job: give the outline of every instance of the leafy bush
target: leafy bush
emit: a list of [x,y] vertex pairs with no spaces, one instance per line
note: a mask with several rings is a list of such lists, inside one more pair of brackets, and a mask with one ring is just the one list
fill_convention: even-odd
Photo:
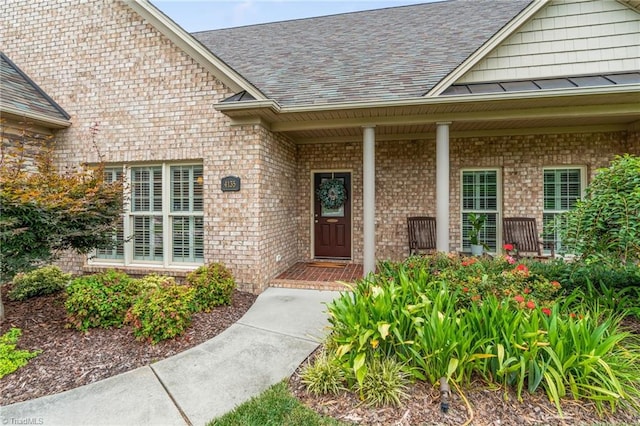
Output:
[[209,311],[215,306],[231,304],[231,298],[236,285],[233,277],[229,270],[221,263],[209,263],[211,264],[202,266],[187,275],[186,280],[195,290],[195,302],[199,311]]
[[[414,379],[436,382],[441,376],[468,385],[478,375],[487,381],[516,388],[519,399],[525,387],[530,393],[542,389],[561,411],[560,400],[567,396],[589,400],[602,412],[607,406],[613,411],[619,406],[639,408],[640,401],[640,341],[619,328],[620,316],[596,304],[584,304],[584,295],[578,290],[557,300],[553,296],[559,285],[534,274],[523,266],[510,264],[509,259],[479,260],[446,258],[440,257],[419,261],[420,266],[386,263],[380,275],[371,275],[355,284],[352,293],[345,293],[328,305],[332,330],[330,338],[339,362],[347,372],[353,372],[359,389],[363,389],[372,361],[381,358],[395,358]],[[475,285],[476,297],[468,297],[470,283]]]
[[616,157],[609,168],[599,169],[593,180],[586,189],[586,197],[578,202],[575,209],[563,214],[562,241],[569,252],[581,254],[584,258],[598,260],[614,258],[622,264],[640,261],[640,157],[625,155]]
[[64,289],[71,279],[71,274],[66,274],[61,271],[59,267],[50,265],[35,270],[27,273],[19,273],[12,279],[12,288],[8,295],[9,299],[14,300],[24,300],[32,297],[51,294]]
[[122,327],[125,315],[142,289],[141,281],[132,279],[127,274],[111,270],[103,273],[76,278],[67,289],[67,298],[65,305],[68,323],[76,329],[84,331],[92,327]]
[[321,351],[315,358],[312,363],[304,367],[301,374],[301,380],[306,386],[309,392],[316,395],[331,394],[337,395],[346,388],[344,387],[345,377],[345,373],[337,362],[334,355],[329,356],[326,351]]
[[122,212],[123,201],[123,183],[119,181],[111,183],[104,180],[103,163],[94,172],[83,166],[60,173],[54,166],[53,143],[46,143],[36,159],[37,173],[32,173],[21,158],[12,158],[10,154],[0,161],[0,254],[0,280],[4,281],[19,272],[27,271],[42,263],[47,263],[56,258],[57,254],[67,249],[72,249],[86,254],[96,247],[113,247],[113,231]]
[[30,352],[26,350],[20,350],[16,349],[16,344],[21,334],[21,330],[17,328],[11,328],[9,331],[0,337],[0,378],[1,378],[15,371],[21,367],[27,364],[28,360],[37,356],[41,351]]
[[374,358],[369,364],[360,389],[361,396],[367,404],[375,406],[397,406],[401,405],[402,400],[408,396],[406,392],[408,381],[408,376],[403,370],[403,366],[392,358]]
[[182,334],[191,323],[192,311],[192,304],[195,294],[195,290],[189,286],[171,285],[162,285],[156,289],[145,292],[136,300],[126,315],[126,322],[132,325],[134,334],[137,338],[146,339],[154,344],[165,339],[169,339]]

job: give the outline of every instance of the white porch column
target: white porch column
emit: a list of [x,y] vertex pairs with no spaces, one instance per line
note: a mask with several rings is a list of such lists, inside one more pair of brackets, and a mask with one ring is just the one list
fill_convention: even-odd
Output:
[[449,128],[450,122],[437,122],[436,143],[436,205],[437,209],[436,214],[436,243],[437,251],[442,252],[449,252],[449,190]]
[[363,128],[363,263],[364,275],[375,271],[375,165],[375,126],[367,126]]

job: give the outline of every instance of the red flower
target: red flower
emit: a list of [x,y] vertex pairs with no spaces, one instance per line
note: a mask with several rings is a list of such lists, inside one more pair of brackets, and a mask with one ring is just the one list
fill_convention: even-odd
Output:
[[576,314],[575,313],[571,313],[568,315],[572,318],[576,318]]
[[531,289],[527,288],[526,288],[522,291],[526,294],[530,294],[531,293]]
[[506,244],[502,247],[507,251],[512,251],[514,248],[515,247],[511,244]]
[[551,310],[548,308],[542,308],[541,310],[545,315],[550,316],[551,314]]
[[527,308],[532,310],[535,309],[535,303],[531,300],[527,302],[526,305]]
[[516,268],[516,270],[524,272],[528,272],[528,269],[526,265],[522,264],[518,264]]
[[463,292],[467,293],[469,290],[467,287],[465,287],[461,290],[463,290]]
[[514,300],[518,303],[523,303],[525,299],[524,298],[524,297],[520,295],[516,295],[514,298]]
[[561,284],[557,281],[551,281],[550,284],[555,288],[560,288],[561,286]]
[[511,256],[507,255],[505,258],[507,262],[507,263],[511,264],[515,264],[516,262],[516,260]]

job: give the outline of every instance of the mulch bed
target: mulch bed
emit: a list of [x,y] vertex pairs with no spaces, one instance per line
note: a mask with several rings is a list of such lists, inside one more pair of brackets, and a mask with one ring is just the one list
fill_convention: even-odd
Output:
[[136,340],[130,327],[115,329],[91,329],[85,333],[65,327],[64,293],[33,298],[22,302],[10,302],[5,295],[7,289],[3,287],[3,296],[6,318],[0,326],[1,335],[13,326],[22,329],[22,335],[18,343],[18,348],[32,350],[39,349],[43,352],[17,371],[0,379],[1,405],[6,405],[68,390],[119,374],[169,357],[204,342],[220,333],[238,320],[254,303],[256,296],[250,293],[235,291],[230,306],[216,307],[212,312],[195,314],[191,325],[183,336],[153,345]]
[[479,381],[473,384],[472,388],[462,390],[472,412],[470,412],[467,404],[452,385],[448,413],[441,412],[439,387],[420,382],[411,385],[408,391],[409,398],[403,401],[402,407],[391,407],[375,408],[364,404],[355,393],[344,393],[338,396],[329,395],[317,396],[308,393],[300,378],[301,371],[319,351],[319,347],[297,370],[289,382],[290,391],[304,404],[316,412],[349,423],[380,426],[441,425],[463,425],[472,417],[471,426],[528,425],[570,426],[577,425],[640,425],[640,412],[623,412],[619,410],[614,414],[600,419],[592,404],[570,400],[562,401],[563,416],[559,415],[556,409],[543,392],[533,394],[523,391],[523,402],[518,402],[515,392],[501,388],[491,388],[486,384]]
[[[60,392],[84,385],[158,361],[197,345],[217,335],[238,320],[255,301],[256,295],[235,291],[232,306],[215,308],[211,313],[195,314],[192,324],[184,336],[154,345],[136,341],[129,326],[118,329],[92,329],[85,334],[65,327],[64,293],[34,298],[23,302],[10,302],[6,297],[7,288],[2,288],[7,318],[0,326],[0,335],[12,327],[19,327],[24,332],[18,344],[21,349],[42,349],[42,353],[22,368],[0,380],[1,406]],[[448,414],[441,413],[439,389],[420,382],[411,386],[409,399],[399,408],[373,408],[365,405],[353,394],[317,397],[307,393],[299,377],[300,368],[313,359],[313,353],[290,379],[290,389],[306,405],[318,412],[348,422],[366,425],[461,425],[469,419],[470,414],[464,401],[453,389]],[[478,381],[472,389],[465,389],[464,393],[473,411],[473,425],[521,425],[640,424],[640,413],[617,412],[615,416],[599,418],[590,404],[568,401],[563,403],[564,417],[560,417],[555,408],[541,392],[534,395],[523,392],[524,402],[518,403],[514,392],[508,392],[506,401],[504,389],[493,389]],[[629,321],[624,325],[640,334],[640,321]]]

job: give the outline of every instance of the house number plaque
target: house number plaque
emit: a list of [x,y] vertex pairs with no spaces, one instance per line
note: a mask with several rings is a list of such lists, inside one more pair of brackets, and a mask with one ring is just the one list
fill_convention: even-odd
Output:
[[241,181],[239,177],[233,176],[228,176],[221,179],[221,190],[224,192],[240,191],[241,185]]

